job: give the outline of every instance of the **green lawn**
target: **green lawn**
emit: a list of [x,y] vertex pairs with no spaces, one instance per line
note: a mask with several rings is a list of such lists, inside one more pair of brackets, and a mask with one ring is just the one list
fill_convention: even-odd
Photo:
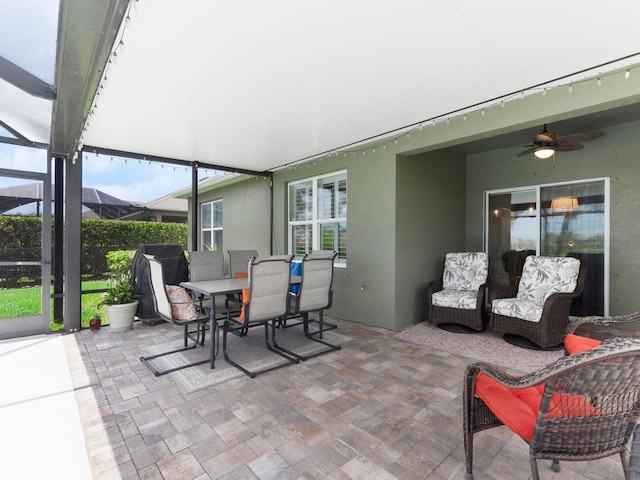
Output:
[[[24,287],[26,288],[8,289],[0,289],[0,319],[5,318],[18,317],[39,314],[41,311],[41,287]],[[92,294],[83,294],[81,311],[82,327],[88,327],[90,319],[98,312],[100,313],[104,323],[106,321],[104,313],[97,308],[97,304],[102,300],[102,293],[94,293]],[[106,281],[88,281],[82,283],[82,290],[88,290],[106,288]],[[51,323],[51,331],[58,331],[62,329],[62,325],[55,323],[52,318]],[[53,316],[53,299],[51,302],[51,311]]]

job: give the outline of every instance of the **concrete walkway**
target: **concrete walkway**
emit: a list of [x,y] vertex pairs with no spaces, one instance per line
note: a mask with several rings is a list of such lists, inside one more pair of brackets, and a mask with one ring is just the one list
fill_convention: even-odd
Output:
[[41,478],[51,480],[86,480],[91,478],[91,474],[74,390],[69,372],[63,335],[53,334],[36,336],[0,342],[0,376],[2,380],[0,388],[0,478],[13,480]]

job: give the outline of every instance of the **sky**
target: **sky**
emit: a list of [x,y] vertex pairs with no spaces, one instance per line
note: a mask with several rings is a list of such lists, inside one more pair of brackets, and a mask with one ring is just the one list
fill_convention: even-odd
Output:
[[[54,84],[54,70],[59,0],[0,0],[0,55],[32,73],[48,83]],[[191,170],[184,167],[116,158],[86,154],[83,160],[83,186],[97,189],[124,200],[135,202],[148,202],[191,185]],[[0,143],[0,168],[16,170],[44,172],[46,167],[46,152],[41,149],[18,147],[8,144]],[[24,180],[10,179],[0,176],[0,186],[14,185],[28,182]],[[216,171],[202,171],[200,177],[215,175]],[[0,135],[9,136],[8,132],[0,126]],[[2,120],[2,104],[0,104],[0,120]]]
[[[114,157],[85,153],[83,159],[83,186],[100,190],[123,200],[134,202],[149,202],[165,195],[191,186],[191,169],[186,167],[167,164]],[[46,151],[41,149],[21,147],[0,143],[0,168],[16,170],[43,172],[46,170]],[[14,179],[0,176],[0,186],[16,185],[30,182],[30,180]],[[200,179],[221,173],[213,170],[207,170],[201,169],[199,173]]]

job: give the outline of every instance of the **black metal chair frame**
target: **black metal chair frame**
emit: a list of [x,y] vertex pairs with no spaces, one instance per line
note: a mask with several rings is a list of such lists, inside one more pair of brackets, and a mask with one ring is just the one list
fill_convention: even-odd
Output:
[[[278,255],[280,256],[254,257],[249,263],[249,299],[244,301],[243,321],[239,323],[239,317],[231,316],[229,309],[223,325],[223,353],[225,361],[252,378],[258,375],[292,364],[299,364],[299,359],[288,355],[273,346],[277,325],[287,313],[290,278],[290,271],[291,255]],[[258,371],[250,371],[229,357],[227,338],[230,333],[241,337],[246,336],[249,328],[264,326],[265,344],[267,350],[286,359],[286,363],[277,365]],[[267,303],[259,299],[266,296],[271,297]],[[278,271],[279,266],[275,262],[283,264],[282,271]],[[270,339],[269,330],[271,330],[271,341]]]
[[[146,356],[141,356],[140,360],[152,371],[155,376],[159,376],[179,370],[209,362],[210,358],[180,365],[176,367],[160,370],[153,365],[152,361],[161,357],[193,349],[199,345],[203,345],[205,340],[205,334],[209,319],[207,315],[199,312],[197,318],[193,320],[182,320],[174,318],[172,313],[171,304],[165,289],[164,277],[162,269],[162,265],[155,257],[145,254],[144,257],[148,262],[149,282],[153,295],[154,305],[156,312],[161,319],[179,326],[184,327],[184,346],[180,348],[157,354]],[[196,325],[196,331],[189,331],[190,325]],[[193,345],[188,345],[189,340],[193,341]],[[195,339],[192,337],[195,333]]]
[[[341,349],[341,345],[335,345],[323,340],[323,332],[337,328],[336,324],[330,324],[330,328],[325,328],[324,317],[324,311],[332,306],[333,293],[332,289],[333,273],[333,263],[337,255],[336,251],[313,251],[303,257],[301,282],[297,293],[289,292],[289,309],[285,318],[281,325],[285,328],[302,324],[304,334],[308,339],[329,347],[309,355],[301,355],[285,348],[278,344],[275,339],[275,333],[273,340],[274,347],[303,361],[316,356]],[[326,293],[321,300],[308,305],[309,290],[316,290],[320,289]],[[317,312],[319,328],[316,332],[310,332],[309,325],[312,321],[308,315],[312,312]],[[302,321],[294,324],[286,324],[288,318],[302,318]],[[319,278],[314,275],[324,267],[327,273]]]

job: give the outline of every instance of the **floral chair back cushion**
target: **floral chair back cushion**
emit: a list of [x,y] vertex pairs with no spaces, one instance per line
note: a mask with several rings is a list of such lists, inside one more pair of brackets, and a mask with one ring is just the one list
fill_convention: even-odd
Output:
[[464,252],[460,253],[447,253],[445,257],[443,280],[443,290],[469,291],[476,291],[487,281],[488,271],[488,257],[486,253],[482,252]]
[[518,288],[517,299],[532,301],[541,306],[549,296],[555,293],[570,293],[575,290],[580,267],[580,260],[572,257],[556,257],[534,256],[527,256],[524,265],[522,275]]

